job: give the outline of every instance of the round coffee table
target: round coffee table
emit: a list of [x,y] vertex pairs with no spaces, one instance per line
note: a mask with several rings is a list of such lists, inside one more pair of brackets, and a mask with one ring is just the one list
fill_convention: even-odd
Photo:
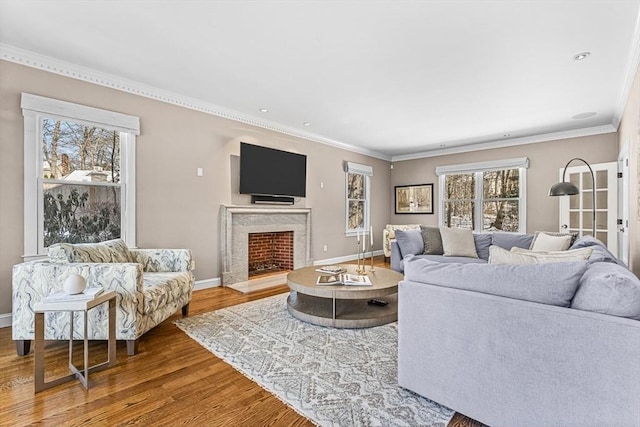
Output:
[[[296,318],[316,325],[340,328],[361,328],[377,326],[392,322],[397,320],[397,302],[398,282],[403,279],[403,275],[390,269],[375,267],[375,272],[370,272],[367,266],[367,274],[372,284],[372,286],[316,285],[317,277],[323,274],[316,271],[319,266],[311,266],[292,271],[287,276],[287,283],[291,290],[287,303],[289,312]],[[370,299],[380,299],[389,303],[385,306],[379,306],[367,304]],[[355,274],[356,265],[344,265],[348,273]]]

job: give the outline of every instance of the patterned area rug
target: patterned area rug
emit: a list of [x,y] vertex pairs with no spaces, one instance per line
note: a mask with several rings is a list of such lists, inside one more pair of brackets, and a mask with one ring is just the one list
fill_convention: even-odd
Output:
[[288,313],[284,294],[176,321],[176,325],[204,347],[270,392],[316,424],[323,426],[446,426],[454,413],[449,409],[397,386],[397,323],[367,329],[339,329],[314,326],[296,319]]

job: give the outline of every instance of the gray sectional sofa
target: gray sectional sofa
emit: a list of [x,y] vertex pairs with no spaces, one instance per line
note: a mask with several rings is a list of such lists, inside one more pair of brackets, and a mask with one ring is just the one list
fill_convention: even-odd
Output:
[[[441,255],[408,255],[401,261],[405,276],[399,285],[398,346],[398,379],[399,385],[491,426],[640,426],[640,281],[597,240],[587,236],[574,241],[572,249],[591,248],[592,252],[587,261],[505,265],[489,264],[480,257],[464,264]],[[498,235],[497,241],[518,237],[494,233],[489,240]]]

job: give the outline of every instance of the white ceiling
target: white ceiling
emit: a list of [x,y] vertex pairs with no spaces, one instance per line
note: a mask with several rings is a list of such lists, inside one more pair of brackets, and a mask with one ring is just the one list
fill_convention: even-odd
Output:
[[[246,122],[392,159],[549,139],[547,133],[556,136],[607,132],[616,129],[638,63],[640,0],[628,1],[356,1],[169,1],[0,0],[0,46],[9,60],[34,55],[41,61],[49,60],[66,70],[77,68],[82,76],[96,75],[108,82],[122,82],[124,90],[141,89],[160,97]],[[592,53],[586,60],[576,62],[571,57],[585,50]],[[594,117],[574,120],[573,115],[595,111]]]

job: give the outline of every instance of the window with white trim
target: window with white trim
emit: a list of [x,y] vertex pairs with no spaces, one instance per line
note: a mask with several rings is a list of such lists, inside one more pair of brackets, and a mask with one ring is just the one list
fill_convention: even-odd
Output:
[[529,163],[527,158],[516,158],[490,162],[483,162],[437,167],[435,173],[439,176],[440,188],[440,212],[439,225],[456,228],[470,228],[477,232],[492,231],[526,232],[526,171]]
[[82,243],[121,238],[131,247],[135,247],[135,135],[139,135],[139,118],[132,116],[24,93],[22,100],[24,123],[25,247],[25,258],[45,255],[47,247],[58,242]]
[[353,235],[359,232],[366,234],[368,233],[370,221],[370,178],[373,174],[373,167],[346,161],[344,165],[345,173],[346,215],[346,235]]

